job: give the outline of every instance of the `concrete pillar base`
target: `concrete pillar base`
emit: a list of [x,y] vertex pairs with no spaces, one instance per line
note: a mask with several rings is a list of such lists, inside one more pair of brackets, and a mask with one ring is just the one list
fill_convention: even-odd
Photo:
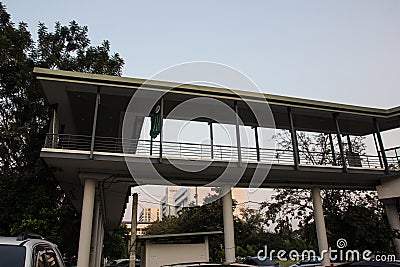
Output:
[[223,188],[222,190],[224,193],[227,192],[223,197],[222,199],[223,205],[223,214],[224,234],[225,256],[225,263],[231,263],[235,262],[236,258],[235,257],[235,251],[234,228],[233,215],[232,196],[232,192],[230,188]]
[[[400,230],[400,226],[399,213],[397,209],[396,202],[396,198],[391,198],[393,199],[387,199],[383,200],[383,202],[385,206],[386,211],[388,220],[390,225],[392,229],[396,230]],[[396,258],[400,258],[400,239],[394,237],[393,241],[395,248]]]
[[84,189],[82,209],[81,223],[80,232],[79,242],[78,257],[78,262],[77,267],[87,267],[89,266],[91,246],[91,240],[93,219],[94,205],[95,196],[96,184],[95,180],[89,179],[85,179],[84,184]]
[[318,188],[312,188],[312,193],[314,213],[314,218],[316,229],[319,249],[320,255],[323,256],[321,264],[323,266],[330,266],[329,249],[327,238],[326,230],[323,212],[322,199],[320,193],[320,189]]

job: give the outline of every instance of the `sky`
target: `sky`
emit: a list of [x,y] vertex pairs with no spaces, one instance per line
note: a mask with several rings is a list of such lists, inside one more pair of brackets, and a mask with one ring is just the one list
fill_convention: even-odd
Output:
[[400,2],[396,0],[348,0],[322,1],[316,0],[280,1],[175,1],[62,1],[40,0],[34,1],[4,0],[14,22],[25,21],[34,33],[38,22],[44,22],[51,29],[57,20],[64,24],[74,19],[80,24],[89,26],[89,36],[95,46],[105,39],[110,41],[112,50],[119,53],[126,61],[123,76],[148,78],[163,69],[176,64],[191,61],[213,61],[232,66],[247,75],[266,93],[376,107],[388,108],[398,105],[400,96]]
[[[87,25],[92,45],[99,45],[104,38],[110,41],[112,51],[120,54],[125,61],[123,76],[142,78],[149,78],[163,69],[177,64],[194,61],[210,61],[228,65],[242,72],[255,82],[262,92],[266,93],[357,105],[384,108],[399,106],[400,92],[400,0],[341,0],[253,1],[215,1],[210,0],[196,1],[101,1],[4,0],[5,4],[14,22],[26,21],[34,37],[38,23],[43,22],[51,29],[56,21],[66,24],[73,19],[81,25]],[[389,147],[396,145],[398,133],[386,133],[386,141]]]

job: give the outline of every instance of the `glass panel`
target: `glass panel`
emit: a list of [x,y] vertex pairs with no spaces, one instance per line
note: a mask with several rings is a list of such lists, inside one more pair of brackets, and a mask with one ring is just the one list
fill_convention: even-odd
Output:
[[8,245],[0,245],[0,267],[11,267],[9,266],[18,267],[23,267],[25,262],[25,247]]

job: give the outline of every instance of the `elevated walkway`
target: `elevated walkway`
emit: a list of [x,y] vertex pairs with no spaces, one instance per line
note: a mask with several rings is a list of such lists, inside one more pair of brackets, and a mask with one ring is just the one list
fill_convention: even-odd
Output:
[[[357,189],[374,190],[378,188],[391,198],[400,198],[400,182],[399,159],[396,151],[388,153],[381,136],[381,132],[400,128],[400,107],[381,109],[340,104],[205,86],[128,78],[35,68],[36,77],[53,109],[50,129],[40,155],[52,169],[55,176],[69,199],[82,215],[81,239],[80,252],[90,253],[90,240],[101,240],[96,244],[91,243],[98,251],[105,231],[116,229],[120,222],[132,186],[141,184],[214,185],[234,184],[239,187],[257,186],[267,188],[281,187],[300,188],[312,188],[317,216],[323,221],[322,206],[318,188]],[[210,144],[170,142],[163,139],[163,124],[166,119],[184,121],[206,122],[210,127]],[[299,131],[323,134],[329,137],[330,143],[329,154],[324,151],[301,151],[298,145],[298,135]],[[267,148],[260,145],[258,134],[264,129],[276,129],[288,131],[290,138],[288,149]],[[227,146],[214,144],[212,124],[235,125],[236,145]],[[156,140],[140,139],[145,118],[154,114],[158,107],[160,111],[160,137]],[[350,136],[373,136],[377,153],[373,155],[359,154],[351,148]],[[241,145],[240,128],[254,128],[254,147]],[[187,101],[193,104],[184,112],[176,112],[176,107]],[[228,169],[228,181],[216,182]],[[392,205],[387,205],[391,215],[396,213]],[[325,227],[320,225],[319,237],[323,235]],[[394,215],[390,218],[397,226],[398,218]],[[230,111],[234,116],[223,116],[224,111]],[[80,265],[86,267],[86,253]],[[92,239],[87,236],[86,229],[93,234]],[[131,98],[136,97],[136,102],[132,105]],[[391,184],[397,187],[386,190]],[[224,108],[218,107],[215,103],[220,103]]]

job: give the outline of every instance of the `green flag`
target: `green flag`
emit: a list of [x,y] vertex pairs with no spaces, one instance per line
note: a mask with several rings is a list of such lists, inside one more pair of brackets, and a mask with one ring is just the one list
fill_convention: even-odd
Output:
[[152,139],[156,138],[161,131],[161,112],[160,105],[158,105],[155,110],[155,111],[151,116],[151,124],[150,135]]

